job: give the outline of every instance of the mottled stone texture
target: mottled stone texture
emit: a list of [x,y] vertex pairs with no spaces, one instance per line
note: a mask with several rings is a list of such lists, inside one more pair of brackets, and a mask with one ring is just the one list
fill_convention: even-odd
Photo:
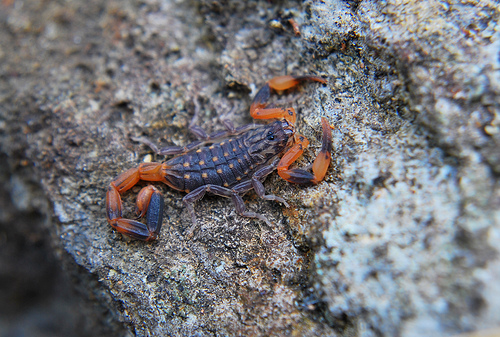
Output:
[[[36,255],[38,242],[64,266],[70,277],[91,300],[82,305],[89,321],[80,324],[79,334],[159,336],[171,335],[342,336],[440,336],[500,326],[500,264],[498,252],[500,233],[500,30],[498,5],[493,1],[468,2],[406,1],[154,1],[14,1],[0,3],[0,131],[3,187],[0,238],[16,249],[3,249],[2,275],[15,275],[21,249],[16,240],[36,234],[42,239],[26,239],[26,249]],[[286,74],[313,74],[327,79],[327,85],[312,83],[272,100],[276,104],[295,107],[299,115],[297,127],[312,143],[297,165],[306,167],[320,147],[320,118],[325,115],[333,126],[333,162],[324,182],[307,188],[288,184],[273,173],[264,183],[268,192],[284,197],[292,207],[258,199],[253,192],[244,197],[249,209],[266,215],[273,226],[237,215],[230,200],[208,196],[195,205],[200,228],[190,241],[182,235],[192,222],[181,201],[183,195],[158,184],[166,200],[163,230],[155,243],[130,242],[111,229],[105,220],[104,199],[107,184],[118,173],[151,158],[150,149],[130,139],[143,135],[161,145],[185,145],[194,139],[187,130],[191,121],[210,132],[224,129],[220,120],[229,119],[237,126],[252,122],[247,110],[252,97],[268,78]],[[125,212],[131,217],[138,186],[124,196]],[[300,27],[300,35],[295,34],[290,18]],[[37,264],[40,258],[24,259]]]

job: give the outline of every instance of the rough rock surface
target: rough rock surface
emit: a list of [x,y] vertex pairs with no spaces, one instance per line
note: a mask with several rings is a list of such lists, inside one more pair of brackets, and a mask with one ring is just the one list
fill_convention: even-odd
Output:
[[[119,321],[132,333],[141,336],[185,335],[410,336],[439,336],[500,326],[500,299],[498,241],[500,237],[500,54],[500,11],[494,1],[469,2],[399,1],[254,2],[250,1],[92,1],[82,2],[2,1],[0,40],[0,151],[7,164],[1,174],[6,181],[1,217],[3,237],[13,238],[11,224],[16,214],[28,214],[16,233],[40,233],[79,285],[100,307],[90,314],[99,318],[94,333],[123,335]],[[182,233],[192,225],[178,193],[159,185],[165,197],[165,222],[159,239],[151,244],[126,240],[106,225],[103,198],[109,181],[120,172],[152,158],[150,150],[130,138],[144,135],[160,145],[182,145],[194,140],[187,130],[192,121],[209,131],[221,130],[224,118],[238,125],[252,122],[247,112],[251,98],[267,79],[282,74],[313,74],[327,79],[327,85],[310,84],[276,99],[278,104],[293,105],[299,113],[298,128],[312,142],[298,166],[309,164],[320,145],[320,116],[326,116],[334,129],[333,162],[325,181],[313,187],[292,186],[273,174],[266,181],[267,192],[283,196],[292,206],[259,200],[252,192],[245,196],[247,207],[268,217],[274,226],[238,216],[229,200],[209,196],[197,203],[196,212],[201,227],[190,241]],[[127,212],[131,213],[137,187],[124,197]],[[301,28],[295,35],[291,19]],[[43,192],[31,186],[39,183]]]

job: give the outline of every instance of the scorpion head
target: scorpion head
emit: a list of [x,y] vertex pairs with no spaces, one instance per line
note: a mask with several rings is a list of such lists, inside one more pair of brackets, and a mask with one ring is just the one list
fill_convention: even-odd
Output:
[[285,120],[277,121],[257,129],[251,135],[247,140],[250,155],[261,157],[263,160],[267,160],[281,154],[287,147],[293,136],[294,132],[293,126]]

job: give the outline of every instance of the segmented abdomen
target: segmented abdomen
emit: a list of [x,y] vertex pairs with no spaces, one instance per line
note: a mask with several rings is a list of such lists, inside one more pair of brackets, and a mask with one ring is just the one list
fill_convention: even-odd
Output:
[[243,180],[250,178],[256,168],[263,163],[256,162],[257,158],[252,158],[248,153],[248,149],[244,141],[244,135],[237,138],[228,139],[219,143],[214,144],[208,147],[203,147],[171,159],[166,162],[168,166],[165,176],[168,181],[179,190],[187,192],[192,191],[198,187],[209,184],[227,187],[231,187]]

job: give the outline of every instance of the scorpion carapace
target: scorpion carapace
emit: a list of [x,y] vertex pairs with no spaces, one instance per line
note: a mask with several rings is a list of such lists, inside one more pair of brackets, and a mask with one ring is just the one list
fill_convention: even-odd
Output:
[[[271,225],[266,216],[246,210],[242,195],[253,189],[259,197],[280,202],[288,207],[286,201],[278,196],[266,194],[262,183],[267,175],[276,169],[282,178],[295,184],[316,184],[324,178],[331,159],[332,141],[331,128],[326,119],[322,117],[322,147],[312,166],[312,171],[296,168],[290,169],[289,166],[300,157],[309,142],[306,138],[295,131],[296,114],[294,108],[267,108],[267,102],[272,91],[280,91],[289,89],[304,81],[314,81],[326,83],[324,79],[313,76],[280,76],[272,79],[257,93],[250,107],[250,115],[256,119],[276,119],[272,123],[258,127],[248,126],[237,128],[228,125],[228,131],[214,135],[207,136],[202,129],[196,128],[192,130],[201,140],[185,147],[170,147],[159,149],[147,140],[137,139],[150,146],[159,155],[178,155],[163,163],[143,163],[122,173],[110,183],[106,196],[106,210],[108,223],[119,232],[129,237],[145,241],[155,240],[160,232],[163,218],[163,198],[158,189],[151,185],[145,187],[139,192],[136,203],[136,212],[139,219],[127,219],[122,217],[122,201],[120,195],[134,186],[140,181],[151,181],[162,182],[174,189],[187,193],[183,199],[183,203],[190,213],[193,224],[187,235],[191,237],[197,224],[193,204],[208,192],[215,195],[231,198],[239,215],[260,219]],[[138,220],[146,215],[145,223]],[[211,141],[215,138],[220,141]]]

